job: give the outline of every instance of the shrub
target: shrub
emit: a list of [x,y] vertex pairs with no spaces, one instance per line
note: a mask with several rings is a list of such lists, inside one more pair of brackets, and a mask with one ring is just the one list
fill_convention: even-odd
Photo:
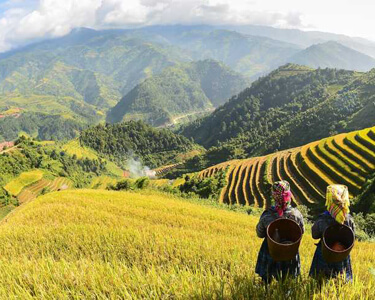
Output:
[[190,194],[192,193],[197,195],[202,198],[211,198],[218,199],[222,189],[226,186],[227,182],[226,181],[226,170],[219,170],[215,175],[210,177],[204,178],[200,178],[196,175],[191,176],[187,175],[185,178],[185,183],[178,187],[181,193]]
[[124,190],[128,191],[129,190],[136,190],[143,189],[147,188],[150,182],[149,178],[147,177],[141,177],[134,181],[135,180],[128,179],[124,179],[114,184],[110,184],[107,188],[109,190],[113,190],[117,191]]
[[135,188],[139,189],[143,189],[148,187],[150,183],[150,179],[147,177],[141,177],[136,180],[134,184]]

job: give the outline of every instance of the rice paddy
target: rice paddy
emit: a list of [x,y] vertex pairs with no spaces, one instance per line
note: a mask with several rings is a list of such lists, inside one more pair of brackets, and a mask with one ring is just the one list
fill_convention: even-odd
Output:
[[220,202],[232,204],[241,204],[246,205],[253,204],[260,207],[269,207],[269,184],[274,181],[283,179],[289,181],[294,194],[293,203],[302,204],[309,206],[324,201],[325,187],[330,184],[339,183],[347,185],[352,197],[358,195],[366,182],[375,173],[375,127],[366,129],[339,135],[313,142],[304,146],[275,153],[267,156],[242,160],[234,160],[211,167],[200,172],[198,176],[205,177],[211,176],[219,170],[229,168],[227,174],[227,186],[221,191]]
[[343,284],[340,280],[328,281],[319,289],[316,282],[307,277],[315,246],[308,230],[303,238],[301,247],[302,275],[298,280],[289,280],[283,283],[273,282],[267,290],[254,273],[257,254],[262,240],[255,236],[255,226],[259,217],[201,204],[197,201],[181,199],[173,196],[147,191],[139,193],[92,190],[72,190],[47,194],[18,208],[0,224],[0,268],[0,299],[209,299],[372,299],[375,295],[375,278],[371,271],[375,261],[375,244],[357,242],[352,252],[354,283]]
[[4,189],[9,193],[14,196],[18,196],[18,195],[22,190],[24,188],[40,180],[43,176],[43,172],[40,170],[32,170],[34,171],[25,172],[5,185]]

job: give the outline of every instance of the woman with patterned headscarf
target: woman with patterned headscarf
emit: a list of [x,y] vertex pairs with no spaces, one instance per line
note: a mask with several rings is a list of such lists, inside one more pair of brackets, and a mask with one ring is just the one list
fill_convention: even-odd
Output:
[[[312,237],[315,239],[321,239],[325,230],[330,226],[337,223],[349,226],[355,232],[355,225],[352,217],[349,213],[349,194],[347,186],[343,185],[331,185],[327,187],[326,200],[326,206],[327,210],[317,218],[312,228]],[[322,255],[321,245],[322,241],[320,240],[317,246],[310,270],[310,276],[315,277],[323,276],[328,277],[335,277],[340,274],[345,274],[346,280],[351,281],[353,277],[352,273],[351,260],[350,255],[343,261],[335,263],[329,263],[325,261]]]
[[263,212],[257,225],[256,230],[258,237],[265,238],[260,249],[255,271],[262,279],[265,283],[269,283],[274,278],[278,279],[288,274],[291,276],[297,277],[300,273],[300,258],[298,252],[295,258],[289,261],[276,262],[272,258],[269,253],[268,245],[266,237],[267,226],[273,221],[280,218],[287,218],[296,221],[300,226],[304,233],[304,224],[303,217],[299,210],[296,208],[291,207],[292,194],[290,190],[290,185],[286,180],[275,182],[272,186],[272,196],[275,202],[275,204]]

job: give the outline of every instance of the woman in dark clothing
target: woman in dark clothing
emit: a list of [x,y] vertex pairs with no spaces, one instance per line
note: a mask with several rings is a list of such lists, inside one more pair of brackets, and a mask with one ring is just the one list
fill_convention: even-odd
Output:
[[[355,225],[352,217],[349,213],[349,197],[348,188],[343,185],[331,185],[327,187],[326,202],[327,211],[320,215],[312,227],[312,237],[315,239],[321,239],[325,230],[330,226],[338,223],[348,225],[355,233]],[[326,277],[331,278],[344,273],[347,281],[352,281],[353,278],[350,254],[344,261],[333,263],[329,263],[324,260],[322,253],[322,241],[320,240],[317,246],[310,270],[309,275],[313,277]]]
[[256,227],[256,231],[259,238],[265,238],[260,249],[256,266],[255,272],[261,277],[264,282],[269,283],[274,278],[278,279],[283,277],[288,274],[288,275],[296,277],[300,274],[300,257],[298,252],[295,258],[289,261],[276,262],[270,257],[266,236],[266,231],[269,224],[273,221],[280,218],[287,218],[296,221],[300,226],[304,233],[304,224],[303,217],[299,210],[290,206],[292,195],[290,191],[290,184],[286,181],[278,181],[273,184],[272,189],[272,196],[275,201],[275,205],[264,211],[260,218],[259,222]]

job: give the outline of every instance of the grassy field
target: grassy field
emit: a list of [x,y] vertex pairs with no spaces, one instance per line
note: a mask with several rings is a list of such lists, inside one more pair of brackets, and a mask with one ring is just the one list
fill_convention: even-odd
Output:
[[0,298],[30,299],[193,299],[286,299],[286,295],[291,299],[372,299],[375,295],[375,277],[369,272],[375,261],[375,244],[358,242],[352,252],[355,281],[344,286],[340,280],[326,282],[320,290],[314,281],[306,277],[315,247],[309,232],[304,236],[301,247],[302,277],[282,284],[274,282],[267,291],[254,274],[256,258],[262,240],[255,237],[255,226],[258,218],[244,213],[231,211],[192,200],[184,200],[171,196],[146,191],[141,194],[92,190],[73,190],[48,194],[20,207],[0,224]]
[[25,172],[13,180],[11,181],[4,187],[11,195],[16,196],[21,192],[23,188],[28,186],[40,180],[43,176],[43,172],[40,170],[32,170],[34,171]]
[[293,202],[310,206],[315,206],[325,202],[324,196],[326,185],[337,183],[348,185],[352,197],[359,195],[362,188],[375,171],[375,127],[338,135],[310,143],[304,146],[278,152],[266,156],[240,160],[234,160],[222,163],[203,170],[198,175],[203,178],[211,176],[220,170],[228,168],[227,177],[227,186],[222,190],[220,202],[232,204],[253,204],[261,207],[268,206],[267,197],[270,182],[282,179],[289,181],[294,195]]

